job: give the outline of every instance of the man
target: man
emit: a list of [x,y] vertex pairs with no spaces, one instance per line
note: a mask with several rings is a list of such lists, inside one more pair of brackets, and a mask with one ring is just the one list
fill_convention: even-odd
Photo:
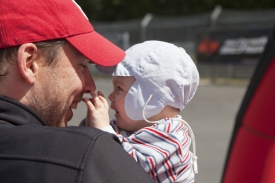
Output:
[[14,1],[6,0],[1,0],[0,7],[0,182],[7,183],[50,183],[91,182],[95,183],[108,182],[153,182],[149,176],[123,149],[117,138],[112,135],[93,128],[83,127],[67,127],[67,123],[73,116],[72,110],[76,108],[84,93],[93,93],[96,89],[93,79],[88,71],[88,63],[92,62],[102,66],[112,66],[120,62],[125,56],[124,52],[94,31],[85,15],[73,0],[18,0]]

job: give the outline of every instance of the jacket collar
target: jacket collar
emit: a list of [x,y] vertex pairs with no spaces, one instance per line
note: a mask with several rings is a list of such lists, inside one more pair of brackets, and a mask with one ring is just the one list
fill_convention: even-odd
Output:
[[7,97],[3,96],[0,95],[0,120],[5,121],[14,125],[34,124],[43,125],[43,126],[47,126],[46,122],[32,109],[19,102]]

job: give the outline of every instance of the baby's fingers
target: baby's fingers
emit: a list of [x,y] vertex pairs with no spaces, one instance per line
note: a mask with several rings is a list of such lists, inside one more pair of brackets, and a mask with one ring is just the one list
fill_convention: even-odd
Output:
[[86,103],[86,104],[89,109],[94,110],[95,110],[95,107],[91,101],[86,97],[82,100]]
[[104,97],[103,93],[100,91],[98,91],[98,96],[103,96]]
[[102,102],[103,103],[105,108],[109,108],[109,105],[102,92],[100,91],[98,91],[98,94],[99,98]]
[[91,93],[91,95],[93,100],[93,104],[97,110],[99,108],[102,106],[102,101],[98,98],[100,97],[95,94],[95,93]]

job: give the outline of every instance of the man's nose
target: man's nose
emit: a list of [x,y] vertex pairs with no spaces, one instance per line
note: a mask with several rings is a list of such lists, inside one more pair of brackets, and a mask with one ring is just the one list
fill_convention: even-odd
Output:
[[113,92],[111,92],[108,97],[108,98],[112,103],[114,98],[113,96],[114,96]]
[[94,93],[96,90],[96,86],[91,74],[87,68],[87,71],[85,73],[85,85],[84,92],[87,93]]

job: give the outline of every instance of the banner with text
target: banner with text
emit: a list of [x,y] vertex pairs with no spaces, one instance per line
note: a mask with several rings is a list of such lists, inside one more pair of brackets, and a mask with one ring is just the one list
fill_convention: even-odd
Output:
[[196,49],[196,55],[198,63],[213,63],[226,64],[230,63],[231,64],[256,64],[264,50],[266,44],[268,40],[268,36],[272,29],[258,29],[256,30],[245,30],[239,31],[241,30],[229,31],[211,31],[208,35],[204,34],[199,34]]

